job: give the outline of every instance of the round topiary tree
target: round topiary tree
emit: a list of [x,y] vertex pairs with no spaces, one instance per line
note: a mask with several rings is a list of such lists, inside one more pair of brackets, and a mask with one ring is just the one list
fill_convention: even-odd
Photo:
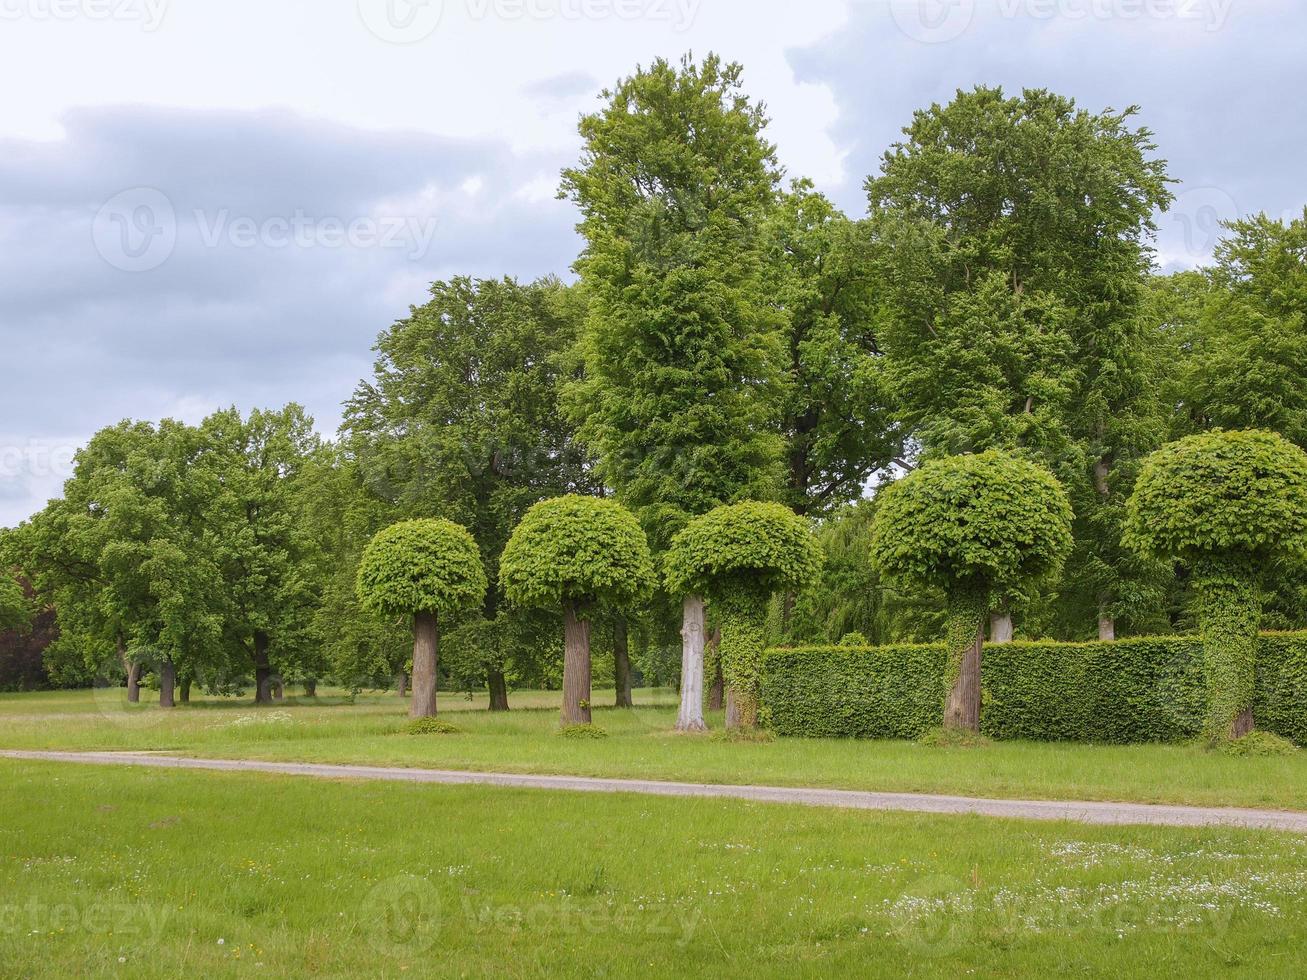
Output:
[[591,672],[589,624],[590,612],[598,602],[625,609],[646,599],[653,586],[652,560],[646,537],[634,515],[612,500],[576,495],[569,495],[538,502],[527,511],[507,542],[500,561],[500,583],[508,600],[515,605],[559,609],[563,611],[565,640],[562,725],[587,724],[591,721],[590,696]]
[[[766,641],[766,615],[771,596],[778,591],[799,590],[812,581],[820,571],[822,553],[806,521],[781,504],[750,501],[718,507],[692,521],[674,537],[664,562],[667,588],[677,595],[706,595],[717,613],[721,628],[720,655],[723,675],[727,684],[727,727],[750,729],[757,725],[761,660]],[[698,663],[698,687],[688,692],[683,678],[682,714],[686,713],[686,698],[702,697],[702,665]]]
[[1271,431],[1215,431],[1180,439],[1157,450],[1144,461],[1127,506],[1125,541],[1142,553],[1191,568],[1197,599],[1197,613],[1203,644],[1207,702],[1204,736],[1215,743],[1251,732],[1256,645],[1261,612],[1258,584],[1263,569],[1282,559],[1307,557],[1307,453]]
[[480,551],[467,529],[445,519],[418,519],[396,523],[378,532],[364,549],[357,574],[356,589],[363,606],[384,616],[412,616],[414,641],[410,717],[435,717],[440,616],[450,616],[483,603],[488,584]]
[[871,542],[872,560],[889,577],[914,585],[939,586],[947,595],[947,655],[942,690],[944,728],[978,731],[980,714],[980,668],[984,621],[995,602],[1057,573],[1071,548],[1072,510],[1062,486],[1045,468],[993,449],[984,453],[949,457],[928,463],[878,492]]

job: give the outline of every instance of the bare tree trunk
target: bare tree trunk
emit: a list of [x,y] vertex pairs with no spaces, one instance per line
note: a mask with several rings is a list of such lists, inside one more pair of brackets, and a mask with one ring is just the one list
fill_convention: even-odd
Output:
[[708,647],[713,651],[713,677],[708,696],[708,710],[722,710],[724,705],[725,689],[724,677],[719,653],[721,638],[720,627],[714,629],[708,638]]
[[253,636],[255,677],[256,684],[255,699],[256,704],[267,704],[272,702],[272,684],[273,680],[268,653],[269,638],[263,631],[256,631]]
[[160,701],[160,707],[171,708],[175,706],[174,694],[176,679],[176,673],[175,666],[170,659],[164,658],[159,665]]
[[562,725],[587,724],[591,723],[591,674],[590,621],[580,617],[575,603],[568,602],[564,607],[565,648],[561,721]]
[[270,680],[270,686],[272,698],[275,702],[280,702],[284,700],[284,687],[282,679],[275,676]]
[[191,676],[187,675],[181,678],[178,683],[178,698],[180,703],[185,704],[189,704],[192,684],[192,680]]
[[509,711],[508,695],[506,679],[502,670],[492,668],[487,670],[487,684],[489,692],[489,711]]
[[409,714],[411,718],[434,717],[437,713],[437,683],[439,631],[436,616],[427,612],[417,612],[414,617],[414,639],[412,685],[412,697]]
[[704,600],[698,596],[686,596],[683,602],[683,624],[681,632],[683,643],[680,700],[676,731],[695,732],[707,730],[703,715],[704,652],[704,629],[705,623]]
[[304,693],[305,697],[312,698],[316,698],[316,688],[317,682],[316,678],[307,678],[303,681]]
[[1116,638],[1115,625],[1115,619],[1108,613],[1100,613],[1098,620],[1098,639],[1101,641],[1114,641]]
[[127,656],[125,642],[122,636],[118,636],[116,640],[118,656],[125,670],[127,683],[127,698],[130,703],[139,703],[139,692],[141,672],[141,666],[137,663],[130,661]]
[[1013,638],[1013,620],[1010,610],[1002,609],[991,613],[990,619],[990,642],[996,644],[1011,643]]
[[407,695],[408,689],[408,675],[406,671],[400,670],[394,675],[394,691],[397,697],[403,698]]
[[614,670],[616,694],[615,699],[615,706],[619,708],[633,708],[631,672],[629,653],[628,625],[625,617],[617,615],[614,622]]

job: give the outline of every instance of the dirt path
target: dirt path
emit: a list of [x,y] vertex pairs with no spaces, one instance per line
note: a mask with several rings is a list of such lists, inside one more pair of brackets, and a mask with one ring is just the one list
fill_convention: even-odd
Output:
[[720,798],[858,809],[907,811],[942,814],[976,814],[995,817],[1043,820],[1065,820],[1093,824],[1145,824],[1179,826],[1227,826],[1307,833],[1307,812],[1082,801],[1031,801],[904,793],[886,793],[828,789],[709,784],[554,775],[535,775],[428,769],[176,757],[151,753],[2,750],[1,758],[94,764],[267,773],[341,779],[363,779],[445,784],[470,784],[568,791],[650,794],[664,796]]

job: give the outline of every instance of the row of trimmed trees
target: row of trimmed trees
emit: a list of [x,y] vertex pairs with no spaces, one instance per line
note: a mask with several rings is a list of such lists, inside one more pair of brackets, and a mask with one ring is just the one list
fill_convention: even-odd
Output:
[[[1127,506],[1125,543],[1149,558],[1182,566],[1193,576],[1199,600],[1198,621],[1203,642],[1207,705],[1203,731],[1209,741],[1237,738],[1251,731],[1256,645],[1264,580],[1286,564],[1307,564],[1307,454],[1274,432],[1216,430],[1171,443],[1146,458]],[[1064,490],[1048,471],[1026,460],[992,451],[937,460],[883,489],[872,532],[873,559],[887,575],[944,592],[947,605],[943,727],[976,731],[980,721],[983,636],[987,614],[1057,573],[1072,550],[1072,511]]]
[[[500,584],[511,604],[561,611],[564,627],[562,724],[588,724],[591,720],[591,619],[600,606],[629,611],[647,602],[657,582],[646,533],[630,511],[610,499],[567,494],[534,504],[513,532],[500,559]],[[714,509],[676,534],[665,562],[665,588],[702,608],[706,596],[720,609],[722,669],[728,688],[727,726],[749,728],[757,725],[761,658],[766,642],[766,610],[774,591],[799,589],[812,579],[819,566],[819,550],[806,522],[780,503],[745,502]],[[440,621],[478,607],[488,586],[475,540],[465,528],[444,519],[417,519],[398,523],[379,532],[365,549],[358,569],[357,590],[363,605],[383,615],[412,617],[414,638],[412,717],[435,716]],[[703,731],[704,640],[702,616],[684,636],[679,730]]]

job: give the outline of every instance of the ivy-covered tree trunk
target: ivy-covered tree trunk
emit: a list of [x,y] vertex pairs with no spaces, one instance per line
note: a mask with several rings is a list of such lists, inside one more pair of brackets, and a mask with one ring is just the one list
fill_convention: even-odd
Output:
[[944,711],[943,726],[947,729],[979,732],[981,691],[981,662],[984,620],[988,610],[987,598],[983,590],[960,590],[949,596],[946,639],[947,656],[944,679]]
[[508,695],[506,677],[502,670],[496,667],[487,668],[487,684],[489,695],[489,711],[509,711]]
[[568,602],[564,607],[564,627],[565,639],[562,712],[561,721],[562,725],[585,724],[591,723],[591,676],[590,621],[582,616],[575,603]]
[[1261,610],[1255,570],[1249,562],[1211,560],[1196,569],[1195,583],[1198,598],[1198,620],[1202,639],[1207,706],[1203,736],[1212,742],[1241,737],[1254,729],[1252,709],[1257,644]]
[[725,598],[714,605],[720,608],[721,639],[719,649],[723,675],[727,690],[726,725],[728,729],[751,730],[757,728],[759,711],[761,659],[765,647],[767,602],[755,596]]
[[629,654],[628,626],[625,617],[617,615],[614,622],[614,669],[616,693],[615,698],[615,706],[619,708],[633,707],[631,669]]
[[437,712],[437,698],[438,640],[439,634],[436,616],[428,612],[417,612],[414,617],[414,638],[412,684],[412,696],[409,714],[411,718],[434,717]]
[[176,679],[176,673],[175,666],[171,659],[165,658],[159,663],[160,707],[171,708],[175,706],[175,700],[174,696]]
[[704,601],[700,596],[688,596],[683,600],[682,653],[680,704],[676,726],[677,731],[694,732],[707,730],[703,715],[703,704],[705,620]]
[[712,679],[708,694],[708,710],[722,710],[724,706],[725,688],[724,678],[722,672],[720,653],[721,632],[720,627],[715,627],[708,636],[705,655],[707,673]]

